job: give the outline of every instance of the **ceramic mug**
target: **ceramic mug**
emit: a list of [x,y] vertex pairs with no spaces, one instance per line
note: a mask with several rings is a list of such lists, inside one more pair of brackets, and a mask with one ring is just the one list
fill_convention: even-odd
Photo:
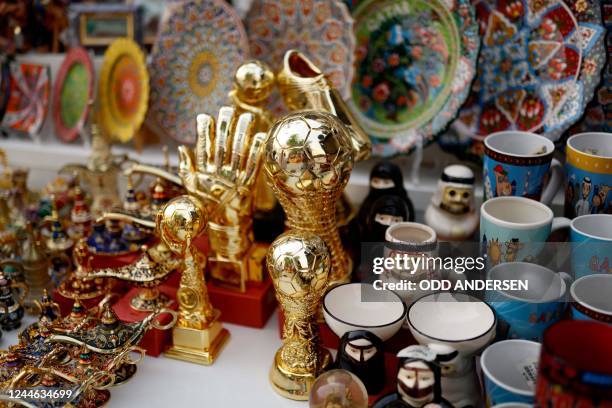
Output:
[[539,343],[531,341],[514,339],[516,340],[506,340],[495,343],[486,348],[481,357],[480,362],[484,376],[486,402],[486,406],[494,406],[499,404],[516,403],[533,404],[536,386],[537,368],[541,347]]
[[567,298],[568,287],[571,282],[571,277],[563,272],[557,273],[545,267],[536,264],[523,262],[512,262],[498,265],[489,270],[488,280],[522,280],[527,282],[529,289],[517,291],[490,291],[486,293],[487,303],[493,307],[498,316],[498,332],[502,338],[516,338],[537,341],[541,341],[544,330],[560,319],[565,309]]
[[488,266],[494,266],[502,262],[529,261],[535,259],[542,249],[551,232],[570,226],[570,220],[563,217],[553,217],[553,211],[547,206],[534,200],[522,197],[496,197],[485,202],[481,205],[480,226],[480,241],[487,256],[487,262]]
[[566,145],[565,184],[565,216],[570,218],[588,214],[612,214],[612,133],[580,133],[568,138]]
[[612,215],[604,214],[595,214],[576,217],[570,222],[570,240],[572,244],[572,266],[575,278],[579,278],[587,275],[599,273],[612,273]]
[[544,334],[541,354],[539,359],[535,404],[536,407],[591,407],[604,406],[612,400],[612,332],[612,325],[589,321],[569,320],[552,325]]
[[575,281],[570,288],[570,292],[572,300],[572,305],[571,309],[573,318],[579,320],[592,320],[604,323],[612,324],[612,274],[595,274],[585,276]]
[[[549,204],[560,187],[563,181],[563,170],[559,161],[553,159],[554,149],[554,144],[543,136],[528,132],[516,131],[503,131],[491,134],[484,139],[483,179],[484,187],[484,192],[483,196],[485,201],[493,197],[510,196],[520,196],[542,201],[544,203]],[[547,179],[548,183],[544,186]]]
[[[413,222],[399,222],[388,227],[385,234],[386,241],[384,254],[385,258],[393,258],[397,255],[401,256],[406,255],[410,257],[432,257],[436,256],[437,250],[437,235],[434,229],[424,224]],[[430,270],[428,264],[414,271],[393,269],[387,270],[385,274],[380,277],[384,282],[395,283],[404,280],[414,281],[416,284],[423,279],[430,279],[434,277],[435,270]],[[408,291],[396,291],[407,304],[429,292],[419,289]]]
[[412,304],[409,308],[407,314],[407,319],[410,331],[417,342],[428,347],[438,355],[438,360],[442,369],[442,396],[454,406],[479,406],[480,398],[480,386],[476,375],[474,363],[474,355],[484,348],[494,339],[497,320],[493,309],[486,303],[476,298],[466,294],[441,292],[425,295]]

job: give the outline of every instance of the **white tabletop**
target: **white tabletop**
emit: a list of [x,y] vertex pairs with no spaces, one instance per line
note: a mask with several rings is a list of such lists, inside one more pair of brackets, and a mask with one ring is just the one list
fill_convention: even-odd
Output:
[[[166,358],[162,355],[156,358],[147,356],[138,366],[138,370],[134,377],[125,384],[110,389],[112,395],[107,407],[187,407],[191,406],[210,407],[264,407],[268,408],[281,407],[307,407],[307,403],[288,400],[276,394],[268,382],[268,372],[275,352],[281,344],[277,327],[277,313],[271,316],[264,329],[255,329],[229,324],[223,324],[231,333],[230,339],[215,363],[211,366],[203,366]],[[0,343],[0,347],[6,349],[10,344],[15,344],[19,329],[3,333]],[[26,317],[21,328],[35,320],[32,318]]]

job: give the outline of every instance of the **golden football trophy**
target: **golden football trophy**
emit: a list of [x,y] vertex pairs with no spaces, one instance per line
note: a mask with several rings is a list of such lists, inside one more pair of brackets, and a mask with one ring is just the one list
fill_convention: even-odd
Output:
[[366,160],[370,156],[371,148],[371,142],[368,136],[359,124],[349,109],[338,91],[334,88],[329,80],[316,65],[303,54],[296,50],[288,50],[285,54],[282,68],[277,77],[278,86],[285,104],[291,111],[314,110],[323,111],[336,115],[346,127],[354,150],[354,161]]
[[335,115],[320,111],[305,111],[290,114],[278,121],[269,132],[265,147],[265,161],[264,168],[268,181],[285,211],[289,228],[299,231],[313,233],[323,239],[331,254],[332,265],[329,282],[333,285],[350,281],[351,262],[342,245],[336,222],[336,208],[337,202],[350,177],[353,165],[354,152],[350,135],[346,127]]
[[332,361],[331,353],[320,346],[317,318],[320,302],[327,286],[331,262],[329,252],[323,240],[317,236],[307,232],[293,230],[280,235],[270,246],[267,257],[267,267],[274,284],[277,298],[285,317],[283,332],[283,346],[276,352],[270,372],[270,381],[276,392],[287,398],[298,400],[308,400],[312,385],[319,374],[323,372]]
[[169,249],[183,258],[182,273],[179,288],[177,292],[177,299],[179,307],[179,318],[173,330],[173,345],[165,354],[169,357],[181,360],[207,365],[212,364],[229,338],[229,331],[223,328],[219,320],[220,312],[211,306],[204,277],[204,271],[206,262],[202,253],[192,244],[192,240],[204,231],[207,221],[207,215],[205,210],[196,198],[184,195],[175,198],[168,202],[157,216],[157,226],[159,235]]

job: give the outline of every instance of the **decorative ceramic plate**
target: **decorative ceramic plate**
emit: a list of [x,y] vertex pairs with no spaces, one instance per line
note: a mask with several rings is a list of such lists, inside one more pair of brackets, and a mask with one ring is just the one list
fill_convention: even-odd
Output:
[[452,124],[452,131],[439,141],[443,147],[449,149],[456,148],[461,155],[479,159],[482,155],[482,139],[492,132],[504,130],[518,130],[542,133],[553,141],[558,140],[562,133],[580,118],[598,83],[600,71],[605,62],[604,31],[601,21],[599,0],[475,0],[474,4],[483,38],[477,77],[467,104],[461,109],[458,119]]
[[229,102],[228,94],[233,86],[233,76],[236,69],[248,58],[248,42],[242,22],[231,7],[222,0],[189,0],[168,5],[153,50],[150,68],[152,88],[149,121],[154,129],[162,135],[167,135],[182,143],[193,143],[195,139],[195,116],[200,113],[207,113],[216,116],[218,109]]
[[[245,21],[253,57],[264,61],[275,70],[279,70],[282,66],[283,57],[287,50],[296,49],[304,53],[332,82],[335,88],[346,98],[349,94],[351,80],[353,76],[354,64],[355,37],[353,31],[353,21],[345,4],[338,0],[310,0],[306,1],[294,0],[254,0]],[[282,109],[279,96],[275,93],[272,103],[273,112],[280,113]]]
[[102,66],[99,75],[98,93],[99,103],[99,120],[102,131],[113,139],[125,143],[132,139],[135,132],[139,129],[146,114],[149,94],[149,81],[143,52],[134,41],[126,38],[121,38],[114,41],[105,52]]
[[606,41],[607,45],[607,62],[604,68],[600,85],[599,85],[591,102],[588,106],[582,120],[575,126],[571,128],[570,133],[573,134],[583,132],[595,131],[600,132],[612,132],[612,3],[610,4],[604,4],[602,8],[604,25],[607,31],[607,37]]
[[6,110],[10,94],[10,69],[9,64],[6,60],[0,63],[0,123],[1,123]]
[[70,142],[76,139],[86,120],[90,109],[90,102],[93,98],[94,86],[94,71],[92,62],[86,50],[80,47],[70,48],[67,53],[57,75],[53,91],[53,116],[56,134],[63,142]]
[[369,0],[360,3],[354,13],[357,42],[356,72],[352,85],[352,94],[349,105],[366,131],[371,135],[373,143],[373,154],[384,156],[411,151],[418,144],[428,144],[454,118],[457,111],[466,98],[474,75],[479,46],[478,26],[476,22],[473,9],[467,0]]
[[49,97],[50,91],[50,75],[48,66],[44,65],[24,63],[12,63],[10,69],[10,94],[5,114],[2,121],[2,126],[16,131],[26,133],[31,136],[36,135],[42,126],[48,110]]

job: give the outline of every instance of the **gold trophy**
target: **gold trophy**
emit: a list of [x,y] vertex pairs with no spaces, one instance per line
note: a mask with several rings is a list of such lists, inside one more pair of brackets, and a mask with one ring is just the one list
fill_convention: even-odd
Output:
[[204,231],[207,221],[207,214],[200,202],[191,196],[184,195],[173,199],[167,203],[157,216],[157,226],[159,235],[169,249],[183,258],[182,273],[179,288],[177,292],[177,299],[179,307],[179,318],[173,330],[173,345],[166,353],[167,357],[207,365],[212,364],[229,338],[229,331],[223,328],[219,320],[220,312],[211,306],[204,277],[204,272],[206,261],[202,253],[192,244],[192,240],[198,236]]
[[321,299],[327,286],[331,262],[329,251],[321,238],[308,232],[292,230],[279,236],[270,246],[267,257],[267,267],[274,284],[277,298],[285,317],[283,332],[283,346],[276,352],[270,372],[270,381],[276,392],[287,398],[298,400],[308,400],[312,385],[319,374],[323,372],[332,361],[329,351],[320,346],[317,319]]
[[371,151],[371,141],[355,118],[338,92],[317,66],[298,50],[290,50],[285,53],[282,68],[277,77],[278,86],[286,107],[293,111],[316,110],[328,112],[338,117],[346,127],[351,140],[354,151],[354,160],[359,161],[367,159]]
[[353,165],[354,152],[350,135],[346,127],[336,116],[323,111],[304,111],[290,114],[278,121],[269,132],[265,147],[265,161],[264,168],[268,181],[285,211],[289,228],[300,231],[314,233],[324,240],[331,254],[332,264],[329,286],[349,281],[352,264],[342,245],[336,222],[336,208],[337,202],[350,177]]

